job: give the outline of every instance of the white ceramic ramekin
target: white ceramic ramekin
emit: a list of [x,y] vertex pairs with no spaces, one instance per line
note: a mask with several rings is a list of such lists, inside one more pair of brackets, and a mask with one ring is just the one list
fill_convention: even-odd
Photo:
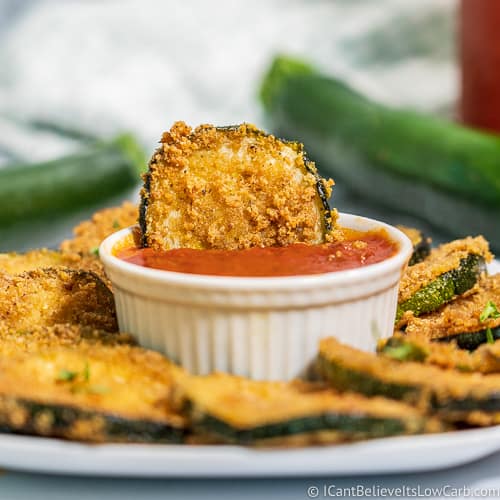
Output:
[[412,245],[408,238],[396,228],[374,220],[342,213],[339,225],[358,230],[384,229],[399,246],[398,252],[387,260],[358,269],[308,276],[261,278],[222,277],[179,273],[147,268],[125,262],[112,254],[114,246],[130,234],[131,228],[122,230],[108,237],[100,246],[99,253],[113,286],[120,329],[135,335],[142,345],[162,352],[194,374],[205,374],[215,371],[224,371],[256,379],[287,380],[304,374],[317,352],[319,339],[333,335],[341,341],[364,350],[374,350],[377,337],[386,337],[392,334],[397,301],[398,284],[412,252]]

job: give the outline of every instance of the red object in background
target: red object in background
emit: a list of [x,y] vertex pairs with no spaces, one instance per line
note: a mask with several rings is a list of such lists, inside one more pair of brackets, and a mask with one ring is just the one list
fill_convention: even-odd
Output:
[[500,132],[500,0],[462,0],[460,16],[460,35],[462,74],[461,117],[466,124],[475,127]]

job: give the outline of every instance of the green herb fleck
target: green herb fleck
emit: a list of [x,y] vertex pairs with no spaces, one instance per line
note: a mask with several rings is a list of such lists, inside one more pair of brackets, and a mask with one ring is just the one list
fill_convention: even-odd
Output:
[[90,253],[96,256],[99,256],[99,247],[95,247],[90,250]]
[[492,344],[496,343],[495,342],[491,328],[488,327],[486,330],[486,337],[487,343]]
[[383,355],[399,361],[414,361],[421,362],[425,360],[427,356],[425,350],[418,346],[409,342],[403,341],[396,338],[391,338],[381,351]]
[[500,318],[500,313],[498,310],[496,305],[490,300],[487,303],[480,316],[480,322],[484,322],[488,319],[496,319]]
[[77,372],[65,369],[61,369],[58,374],[56,378],[56,381],[72,381],[76,378],[78,374]]
[[88,362],[86,362],[84,367],[83,374],[84,381],[87,382],[90,380],[90,367]]
[[[491,301],[488,301],[481,314],[479,319],[482,323],[489,319],[496,319],[500,318],[500,313],[498,310],[496,305]],[[492,331],[489,326],[486,330],[486,341],[490,344],[494,344],[495,340]]]
[[119,221],[115,219],[113,222],[113,228],[115,229],[119,229],[121,226],[119,222],[117,222]]

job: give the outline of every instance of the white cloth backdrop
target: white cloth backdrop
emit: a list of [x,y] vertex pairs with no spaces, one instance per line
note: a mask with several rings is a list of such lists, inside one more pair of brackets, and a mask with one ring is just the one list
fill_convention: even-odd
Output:
[[[259,80],[274,53],[282,51],[302,55],[374,96],[389,103],[408,104],[425,109],[448,108],[453,102],[457,92],[454,52],[454,0],[173,0],[41,1],[0,0],[0,72],[0,116],[23,120],[43,120],[103,135],[126,129],[133,130],[148,149],[153,147],[161,132],[175,120],[182,119],[190,123],[209,122],[224,124],[245,121],[261,123],[263,118],[255,96]],[[32,136],[32,146],[27,150],[18,128],[3,119],[0,123],[0,145],[30,159],[50,158],[68,147],[66,143],[39,133]]]

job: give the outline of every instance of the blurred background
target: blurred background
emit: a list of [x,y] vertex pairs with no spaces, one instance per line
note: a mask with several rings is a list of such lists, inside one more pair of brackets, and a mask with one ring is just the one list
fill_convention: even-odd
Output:
[[[127,130],[149,158],[163,131],[179,118],[193,125],[205,122],[221,125],[246,121],[274,130],[258,98],[260,84],[276,53],[292,54],[314,64],[319,70],[345,82],[369,98],[391,107],[405,107],[454,120],[460,92],[458,6],[457,0],[229,0],[205,1],[141,0],[0,0],[0,196],[0,250],[21,250],[36,246],[57,246],[59,240],[71,233],[71,226],[97,208],[138,196],[136,182],[122,182],[106,180],[112,186],[95,197],[73,195],[74,206],[66,200],[66,209],[31,216],[29,190],[21,201],[15,197],[34,170],[26,165],[46,167],[45,161],[55,160],[74,167],[76,158],[94,147],[95,141],[109,141]],[[438,241],[449,236],[443,223],[436,225],[396,207],[374,203],[339,180],[332,203],[340,210],[374,216],[387,221],[420,226]],[[34,179],[30,188],[35,198],[48,182],[55,190],[63,168],[51,176]],[[91,165],[100,163],[98,150],[77,167],[87,171],[79,184],[91,183]],[[23,176],[12,173],[16,166],[24,165]],[[18,213],[12,209],[13,203],[26,209]],[[34,204],[31,212],[45,212]],[[57,197],[49,196],[43,203],[50,203]],[[75,168],[66,170],[75,176]]]

